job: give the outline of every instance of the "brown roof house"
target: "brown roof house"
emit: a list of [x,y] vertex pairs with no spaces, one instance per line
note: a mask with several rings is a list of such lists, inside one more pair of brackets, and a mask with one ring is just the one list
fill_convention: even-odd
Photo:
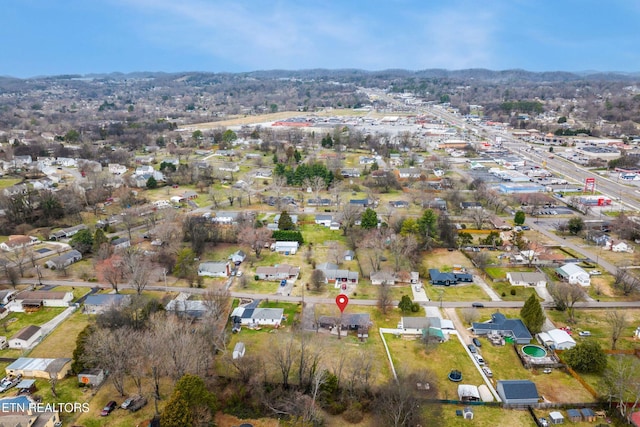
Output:
[[30,325],[23,328],[10,339],[9,340],[9,348],[18,349],[28,349],[32,347],[38,340],[42,336],[41,328],[34,325]]
[[15,250],[19,249],[36,244],[39,240],[36,237],[23,235],[11,235],[7,241],[0,243],[0,248],[4,251],[11,252]]

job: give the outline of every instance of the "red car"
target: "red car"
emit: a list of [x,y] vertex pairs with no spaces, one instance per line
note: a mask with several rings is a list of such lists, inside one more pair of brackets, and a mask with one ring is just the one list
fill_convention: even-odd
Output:
[[115,401],[111,401],[107,403],[107,404],[102,410],[100,414],[102,416],[107,416],[117,407],[117,403]]

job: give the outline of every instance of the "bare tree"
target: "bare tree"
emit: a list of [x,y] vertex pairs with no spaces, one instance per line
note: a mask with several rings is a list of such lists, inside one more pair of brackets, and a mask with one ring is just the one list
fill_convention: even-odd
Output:
[[343,259],[345,250],[344,246],[340,242],[336,241],[329,241],[328,244],[328,250],[329,252],[328,257],[337,265],[342,264]]
[[271,356],[274,363],[280,372],[282,380],[282,384],[285,389],[289,389],[289,380],[294,360],[294,347],[295,343],[292,334],[289,338],[272,343],[274,344],[271,348]]
[[123,261],[121,257],[117,255],[112,255],[111,257],[99,262],[96,266],[96,271],[99,279],[105,281],[110,284],[114,291],[117,293],[119,292],[118,285],[123,275]]
[[6,259],[10,262],[12,262],[19,272],[20,277],[24,277],[25,271],[25,265],[29,259],[29,248],[25,246],[17,248],[9,252],[6,252]]
[[326,280],[324,272],[322,270],[314,269],[312,272],[310,280],[314,290],[317,292],[321,291],[325,284],[325,280]]
[[610,406],[614,401],[621,417],[625,419],[634,412],[640,401],[640,362],[634,358],[619,356],[613,356],[609,362],[602,379],[603,391]]
[[416,384],[429,384],[428,397],[434,396],[436,392],[434,385],[437,383],[434,379],[428,376],[416,374],[398,376],[398,381],[391,380],[383,385],[374,403],[377,421],[376,425],[398,427],[424,425],[428,424],[422,415],[421,401],[425,397],[424,390],[417,390]]
[[129,240],[132,240],[132,231],[136,224],[137,224],[139,215],[136,209],[132,208],[127,208],[121,213],[121,217],[122,223],[127,231]]
[[360,218],[362,214],[362,209],[358,206],[350,203],[346,203],[342,208],[339,215],[340,217],[340,227],[343,231],[343,235],[347,235],[348,232],[352,229],[356,222]]
[[464,322],[470,325],[474,322],[478,320],[479,316],[477,309],[471,308],[463,308],[461,314],[462,314],[462,318]]
[[617,289],[622,292],[626,296],[636,292],[640,291],[640,281],[634,276],[626,268],[618,267],[614,274],[614,280],[613,287]]
[[216,321],[218,321],[223,318],[226,318],[226,314],[229,310],[231,302],[231,295],[228,290],[222,288],[217,289],[211,289],[204,293],[202,299],[209,315]]
[[276,201],[276,206],[279,211],[281,208],[282,198],[282,194],[287,184],[286,178],[282,176],[276,176],[272,178],[272,182],[270,186],[271,190],[275,193]]
[[378,298],[377,303],[378,307],[385,316],[389,310],[392,306],[391,287],[385,280],[380,286],[378,292]]
[[117,329],[98,328],[95,332],[88,337],[84,356],[88,364],[95,366],[99,366],[104,370],[109,372],[109,378],[117,391],[121,396],[125,395],[124,383],[130,352],[130,347],[122,344],[122,337],[127,336],[134,331],[123,328]]
[[149,283],[151,267],[149,260],[142,252],[142,251],[135,247],[129,247],[122,253],[123,269],[125,276],[129,283],[136,291],[139,296]]
[[615,310],[611,310],[606,312],[605,321],[609,325],[611,333],[611,349],[614,350],[616,349],[616,345],[624,330],[628,325],[628,320],[625,313],[623,311]]
[[489,218],[489,214],[482,208],[472,208],[466,210],[466,215],[473,224],[475,228],[479,230],[482,229],[483,225]]
[[248,224],[239,230],[237,238],[238,238],[238,243],[244,245],[251,247],[257,258],[260,258],[260,254],[265,245],[268,243],[271,237],[271,231],[265,227],[261,227],[255,228],[252,224]]
[[418,243],[414,235],[402,235],[393,233],[389,237],[389,250],[394,259],[394,268],[396,272],[399,271],[403,260],[411,259],[412,255],[416,253],[418,247]]
[[379,271],[381,266],[381,257],[386,247],[387,236],[385,230],[381,229],[371,229],[364,237],[361,243],[361,247],[366,249],[367,255],[373,272]]
[[549,290],[554,300],[557,310],[567,310],[568,316],[568,322],[571,323],[575,322],[575,305],[576,303],[585,299],[585,293],[581,286],[576,284],[570,284],[567,282],[560,282],[556,283],[552,283],[549,287]]

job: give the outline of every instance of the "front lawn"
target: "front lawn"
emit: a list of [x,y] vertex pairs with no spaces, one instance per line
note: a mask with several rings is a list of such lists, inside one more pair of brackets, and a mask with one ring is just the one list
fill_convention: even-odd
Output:
[[484,301],[488,301],[489,298],[484,290],[475,284],[461,284],[449,286],[436,286],[428,284],[430,285],[425,286],[425,291],[429,299],[433,301]]
[[76,339],[79,334],[90,322],[88,315],[82,313],[78,310],[63,322],[50,334],[29,353],[29,357],[58,358],[71,358],[76,345]]

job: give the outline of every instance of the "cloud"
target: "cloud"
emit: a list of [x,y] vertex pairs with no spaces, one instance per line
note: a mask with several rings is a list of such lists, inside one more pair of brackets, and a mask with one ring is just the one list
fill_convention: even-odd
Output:
[[110,0],[122,8],[129,10],[132,29],[141,39],[190,56],[202,56],[203,62],[223,64],[237,69],[231,71],[275,68],[296,69],[317,67],[382,69],[387,68],[465,68],[492,65],[492,35],[495,28],[495,14],[480,10],[481,6],[463,1],[434,6],[428,2],[396,1],[389,2],[375,1],[365,7],[355,2],[300,2],[284,0],[273,2],[255,2],[188,0]]

